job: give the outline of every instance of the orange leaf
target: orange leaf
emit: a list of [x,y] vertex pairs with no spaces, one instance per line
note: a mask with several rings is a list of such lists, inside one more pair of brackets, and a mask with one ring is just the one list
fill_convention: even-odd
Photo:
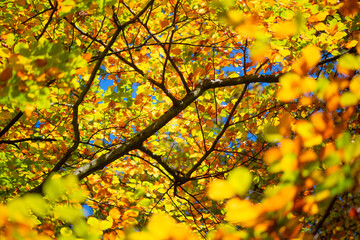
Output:
[[205,112],[205,107],[203,105],[199,104],[198,105],[198,110],[201,112]]
[[322,11],[317,14],[312,16],[307,19],[308,22],[319,22],[325,20],[325,19],[328,14],[328,12],[324,11]]
[[109,211],[109,215],[112,219],[116,220],[120,218],[120,212],[117,208],[113,208]]
[[346,43],[345,47],[348,49],[349,49],[357,45],[358,43],[358,41],[356,40],[351,40],[350,42]]
[[321,132],[325,130],[326,129],[326,125],[327,125],[325,121],[324,122],[323,113],[321,112],[314,114],[311,116],[311,121],[313,124],[316,130]]
[[272,147],[274,148],[271,148],[267,151],[266,152],[264,157],[264,161],[268,164],[271,164],[276,161],[280,159],[282,155],[280,151],[277,147]]
[[297,27],[295,23],[291,21],[285,21],[283,22],[274,24],[271,29],[273,32],[274,36],[282,39],[294,35],[297,31]]
[[312,150],[307,150],[303,152],[302,152],[299,157],[300,164],[301,163],[311,162],[317,160],[317,154]]
[[294,71],[300,75],[303,75],[308,72],[311,68],[315,67],[320,60],[321,58],[320,49],[317,47],[313,45],[309,45],[303,49],[302,56],[298,61],[294,63],[292,67]]
[[170,21],[166,19],[162,21],[160,21],[161,28],[162,27],[163,28],[167,26],[168,26],[169,22]]
[[28,104],[26,104],[24,111],[25,115],[29,118],[31,117],[32,113],[35,109],[35,106]]
[[176,55],[178,55],[183,51],[181,49],[175,49],[171,50],[171,54],[172,53]]
[[280,119],[279,129],[279,133],[284,136],[287,136],[291,134],[291,130],[292,116],[288,113],[284,113],[282,117]]
[[91,59],[92,55],[91,53],[84,53],[82,56],[82,58],[86,60],[88,63]]

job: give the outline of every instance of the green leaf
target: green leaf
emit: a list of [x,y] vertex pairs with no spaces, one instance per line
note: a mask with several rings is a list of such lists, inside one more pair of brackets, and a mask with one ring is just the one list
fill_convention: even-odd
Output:
[[137,205],[145,207],[147,207],[152,204],[152,200],[147,198],[144,198],[140,200],[137,204]]
[[76,222],[76,221],[81,219],[83,216],[82,211],[78,208],[73,207],[71,206],[67,206],[59,205],[54,208],[54,217],[64,221],[72,223]]
[[105,0],[97,0],[98,5],[100,13],[101,12],[105,11],[104,10],[104,8]]
[[72,230],[68,227],[64,227],[60,229],[60,231],[61,235],[66,236],[71,236],[72,234]]
[[351,142],[351,136],[349,132],[347,131],[343,133],[340,137],[336,139],[335,143],[337,148],[343,148],[350,144]]
[[60,175],[53,175],[55,176],[51,176],[50,179],[45,182],[43,188],[44,193],[48,198],[51,201],[55,201],[58,197],[62,195],[62,193],[66,190],[61,179]]
[[348,68],[346,69],[355,70],[360,69],[360,56],[356,56],[351,54],[344,54],[339,60],[339,67]]
[[139,199],[140,198],[146,194],[145,189],[144,187],[141,187],[135,191],[134,197],[135,199]]
[[271,125],[267,125],[264,130],[264,137],[267,142],[277,142],[281,140],[282,139],[282,135],[279,132],[279,131],[278,127]]
[[49,212],[49,208],[48,205],[42,196],[38,194],[27,194],[24,196],[24,200],[29,207],[34,213],[35,214],[39,216],[44,216]]

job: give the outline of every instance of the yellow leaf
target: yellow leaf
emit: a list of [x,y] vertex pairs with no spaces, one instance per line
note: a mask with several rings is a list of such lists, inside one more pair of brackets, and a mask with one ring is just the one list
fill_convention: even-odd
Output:
[[239,25],[245,20],[244,15],[243,13],[237,10],[229,10],[227,13],[228,18],[230,26],[231,25]]
[[304,146],[307,147],[313,147],[313,146],[321,144],[323,141],[323,139],[321,135],[319,134],[317,134],[307,139],[304,139]]
[[59,12],[62,13],[67,13],[71,11],[72,9],[76,4],[74,1],[70,0],[67,0],[60,2],[59,7],[60,7]]
[[8,49],[4,48],[0,48],[0,57],[9,58],[10,56],[10,51]]
[[306,62],[309,69],[313,68],[319,62],[321,58],[320,49],[317,47],[313,45],[308,45],[303,49],[302,56],[304,57],[305,61]]
[[342,39],[348,34],[345,32],[336,32],[334,36],[333,35],[333,39],[338,40]]
[[344,107],[347,106],[353,106],[357,104],[358,103],[358,99],[357,95],[353,94],[355,93],[350,92],[346,92],[342,94],[340,98],[340,105]]
[[283,136],[280,134],[279,129],[277,126],[274,126],[269,124],[265,126],[264,131],[264,137],[267,142],[277,142],[281,140]]
[[330,197],[331,195],[331,193],[329,189],[326,189],[322,191],[317,193],[315,196],[315,199],[314,200],[319,202],[324,200]]
[[359,100],[360,98],[360,76],[355,76],[357,77],[354,77],[351,81],[349,85],[350,91],[356,95]]
[[88,224],[95,227],[98,226],[99,222],[99,220],[98,219],[93,217],[89,217],[87,221]]
[[306,198],[304,208],[303,206],[303,211],[309,215],[311,216],[318,213],[319,209],[316,203],[315,202],[314,197],[312,196],[310,196]]
[[317,85],[317,83],[315,79],[310,77],[304,77],[301,82],[301,85],[300,86],[303,93],[312,92],[314,91]]
[[161,213],[152,216],[147,227],[150,232],[159,239],[165,239],[172,235],[171,234],[176,223],[174,219],[163,213]]
[[226,210],[226,214],[225,219],[230,222],[244,225],[249,226],[253,225],[258,217],[260,216],[261,212],[261,207],[258,205],[254,205],[253,203],[248,200],[241,200],[237,198],[233,198],[228,201],[225,208]]
[[112,227],[113,223],[109,221],[105,220],[103,221],[101,221],[99,227],[101,230],[105,230],[111,227]]
[[264,199],[263,204],[264,210],[272,212],[277,211],[281,209],[294,199],[295,195],[296,195],[297,189],[295,186],[288,186],[290,187],[285,187],[281,189],[274,195],[270,197]]
[[103,145],[103,141],[101,140],[95,140],[94,143],[94,145],[101,146]]
[[251,53],[251,59],[254,61],[260,61],[265,58],[265,57],[270,50],[270,48],[268,44],[264,41],[259,40],[255,42],[255,43],[252,47],[250,51]]
[[295,126],[295,130],[301,137],[305,138],[309,138],[313,136],[315,131],[314,132],[314,127],[311,123],[304,120],[300,120],[298,121],[297,121]]
[[292,65],[293,71],[299,74],[299,75],[303,75],[308,72],[311,68],[315,67],[320,60],[321,58],[320,49],[313,45],[308,45],[303,49],[302,53],[302,57]]
[[233,188],[238,195],[244,195],[249,189],[252,183],[252,175],[247,168],[243,167],[239,167],[241,168],[237,168],[231,171],[229,176],[227,180]]
[[281,87],[277,94],[277,96],[279,100],[284,102],[288,102],[300,96],[301,93],[299,88],[301,85],[301,78],[298,74],[292,73],[288,73],[280,77],[279,82],[280,80]]
[[321,22],[321,23],[316,24],[314,28],[318,31],[326,31],[328,28],[325,24]]
[[228,182],[224,180],[217,179],[215,180],[209,184],[208,195],[210,198],[217,201],[232,197],[235,193],[235,191],[231,184]]

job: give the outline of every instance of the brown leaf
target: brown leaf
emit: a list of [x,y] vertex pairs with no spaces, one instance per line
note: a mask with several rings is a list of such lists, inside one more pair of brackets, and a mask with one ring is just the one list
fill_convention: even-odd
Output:
[[11,68],[7,67],[9,68],[4,69],[1,74],[0,77],[0,82],[5,82],[9,80],[12,76],[12,68]]

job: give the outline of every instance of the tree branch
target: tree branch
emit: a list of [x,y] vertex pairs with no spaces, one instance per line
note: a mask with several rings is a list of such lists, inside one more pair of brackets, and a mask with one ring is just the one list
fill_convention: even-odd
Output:
[[57,10],[58,3],[59,2],[55,1],[55,5],[52,5],[52,11],[49,18],[44,27],[42,30],[43,31],[39,34],[40,35],[36,37],[36,40],[38,40],[42,37],[45,32],[47,28],[50,24],[52,20],[53,16]]
[[233,107],[228,117],[226,122],[223,127],[221,131],[217,136],[209,150],[207,150],[203,156],[186,174],[186,178],[190,178],[192,173],[193,173],[214,150],[221,137],[222,137],[226,130],[230,125],[230,122],[237,107],[240,103],[242,100],[244,96],[246,91],[249,84],[245,84],[244,88],[241,94],[236,102]]
[[5,128],[2,129],[0,133],[0,139],[15,123],[22,117],[23,113],[21,110],[5,127]]
[[324,215],[321,219],[317,224],[313,231],[312,232],[313,236],[314,234],[314,239],[316,239],[320,236],[318,236],[318,231],[320,230],[326,219],[330,214],[333,207],[338,197],[337,194],[332,200],[329,205]]
[[353,47],[338,55],[327,58],[321,61],[316,65],[318,66],[323,65],[323,64],[331,62],[336,60],[342,56],[348,53],[354,53],[356,52],[356,48],[354,47]]
[[55,139],[48,139],[39,137],[35,137],[33,138],[27,138],[15,140],[0,140],[0,144],[12,144],[21,142],[30,141],[47,141],[51,142],[54,141],[58,141]]
[[[80,142],[80,136],[78,120],[78,107],[83,101],[93,82],[102,63],[108,52],[112,46],[115,42],[118,36],[123,29],[130,24],[136,22],[140,16],[144,13],[154,0],[148,1],[148,3],[140,13],[130,20],[126,22],[117,28],[110,41],[104,50],[101,54],[95,66],[94,67],[92,72],[87,83],[76,102],[73,107],[73,118],[72,123],[75,137],[73,145],[70,147],[64,155],[49,173],[42,183],[37,187],[29,191],[31,192],[35,192],[39,193],[42,192],[42,186],[51,173],[58,171],[65,162],[69,159],[72,154],[77,148]],[[117,20],[114,13],[114,21],[118,21]]]
[[146,154],[152,158],[157,162],[170,174],[171,174],[174,179],[176,179],[178,177],[176,172],[168,165],[161,159],[161,156],[155,154],[151,151],[143,146],[140,146],[138,149]]
[[275,83],[279,81],[279,73],[274,75],[250,75],[234,78],[210,80],[208,79],[198,85],[188,94],[181,100],[179,105],[173,106],[161,116],[157,120],[147,127],[134,137],[123,143],[110,152],[103,155],[80,167],[73,172],[80,179],[82,179],[97,171],[102,169],[109,164],[128,153],[129,151],[141,148],[143,142],[159,130],[186,108],[205,92],[206,90],[214,88],[262,82],[263,83]]

